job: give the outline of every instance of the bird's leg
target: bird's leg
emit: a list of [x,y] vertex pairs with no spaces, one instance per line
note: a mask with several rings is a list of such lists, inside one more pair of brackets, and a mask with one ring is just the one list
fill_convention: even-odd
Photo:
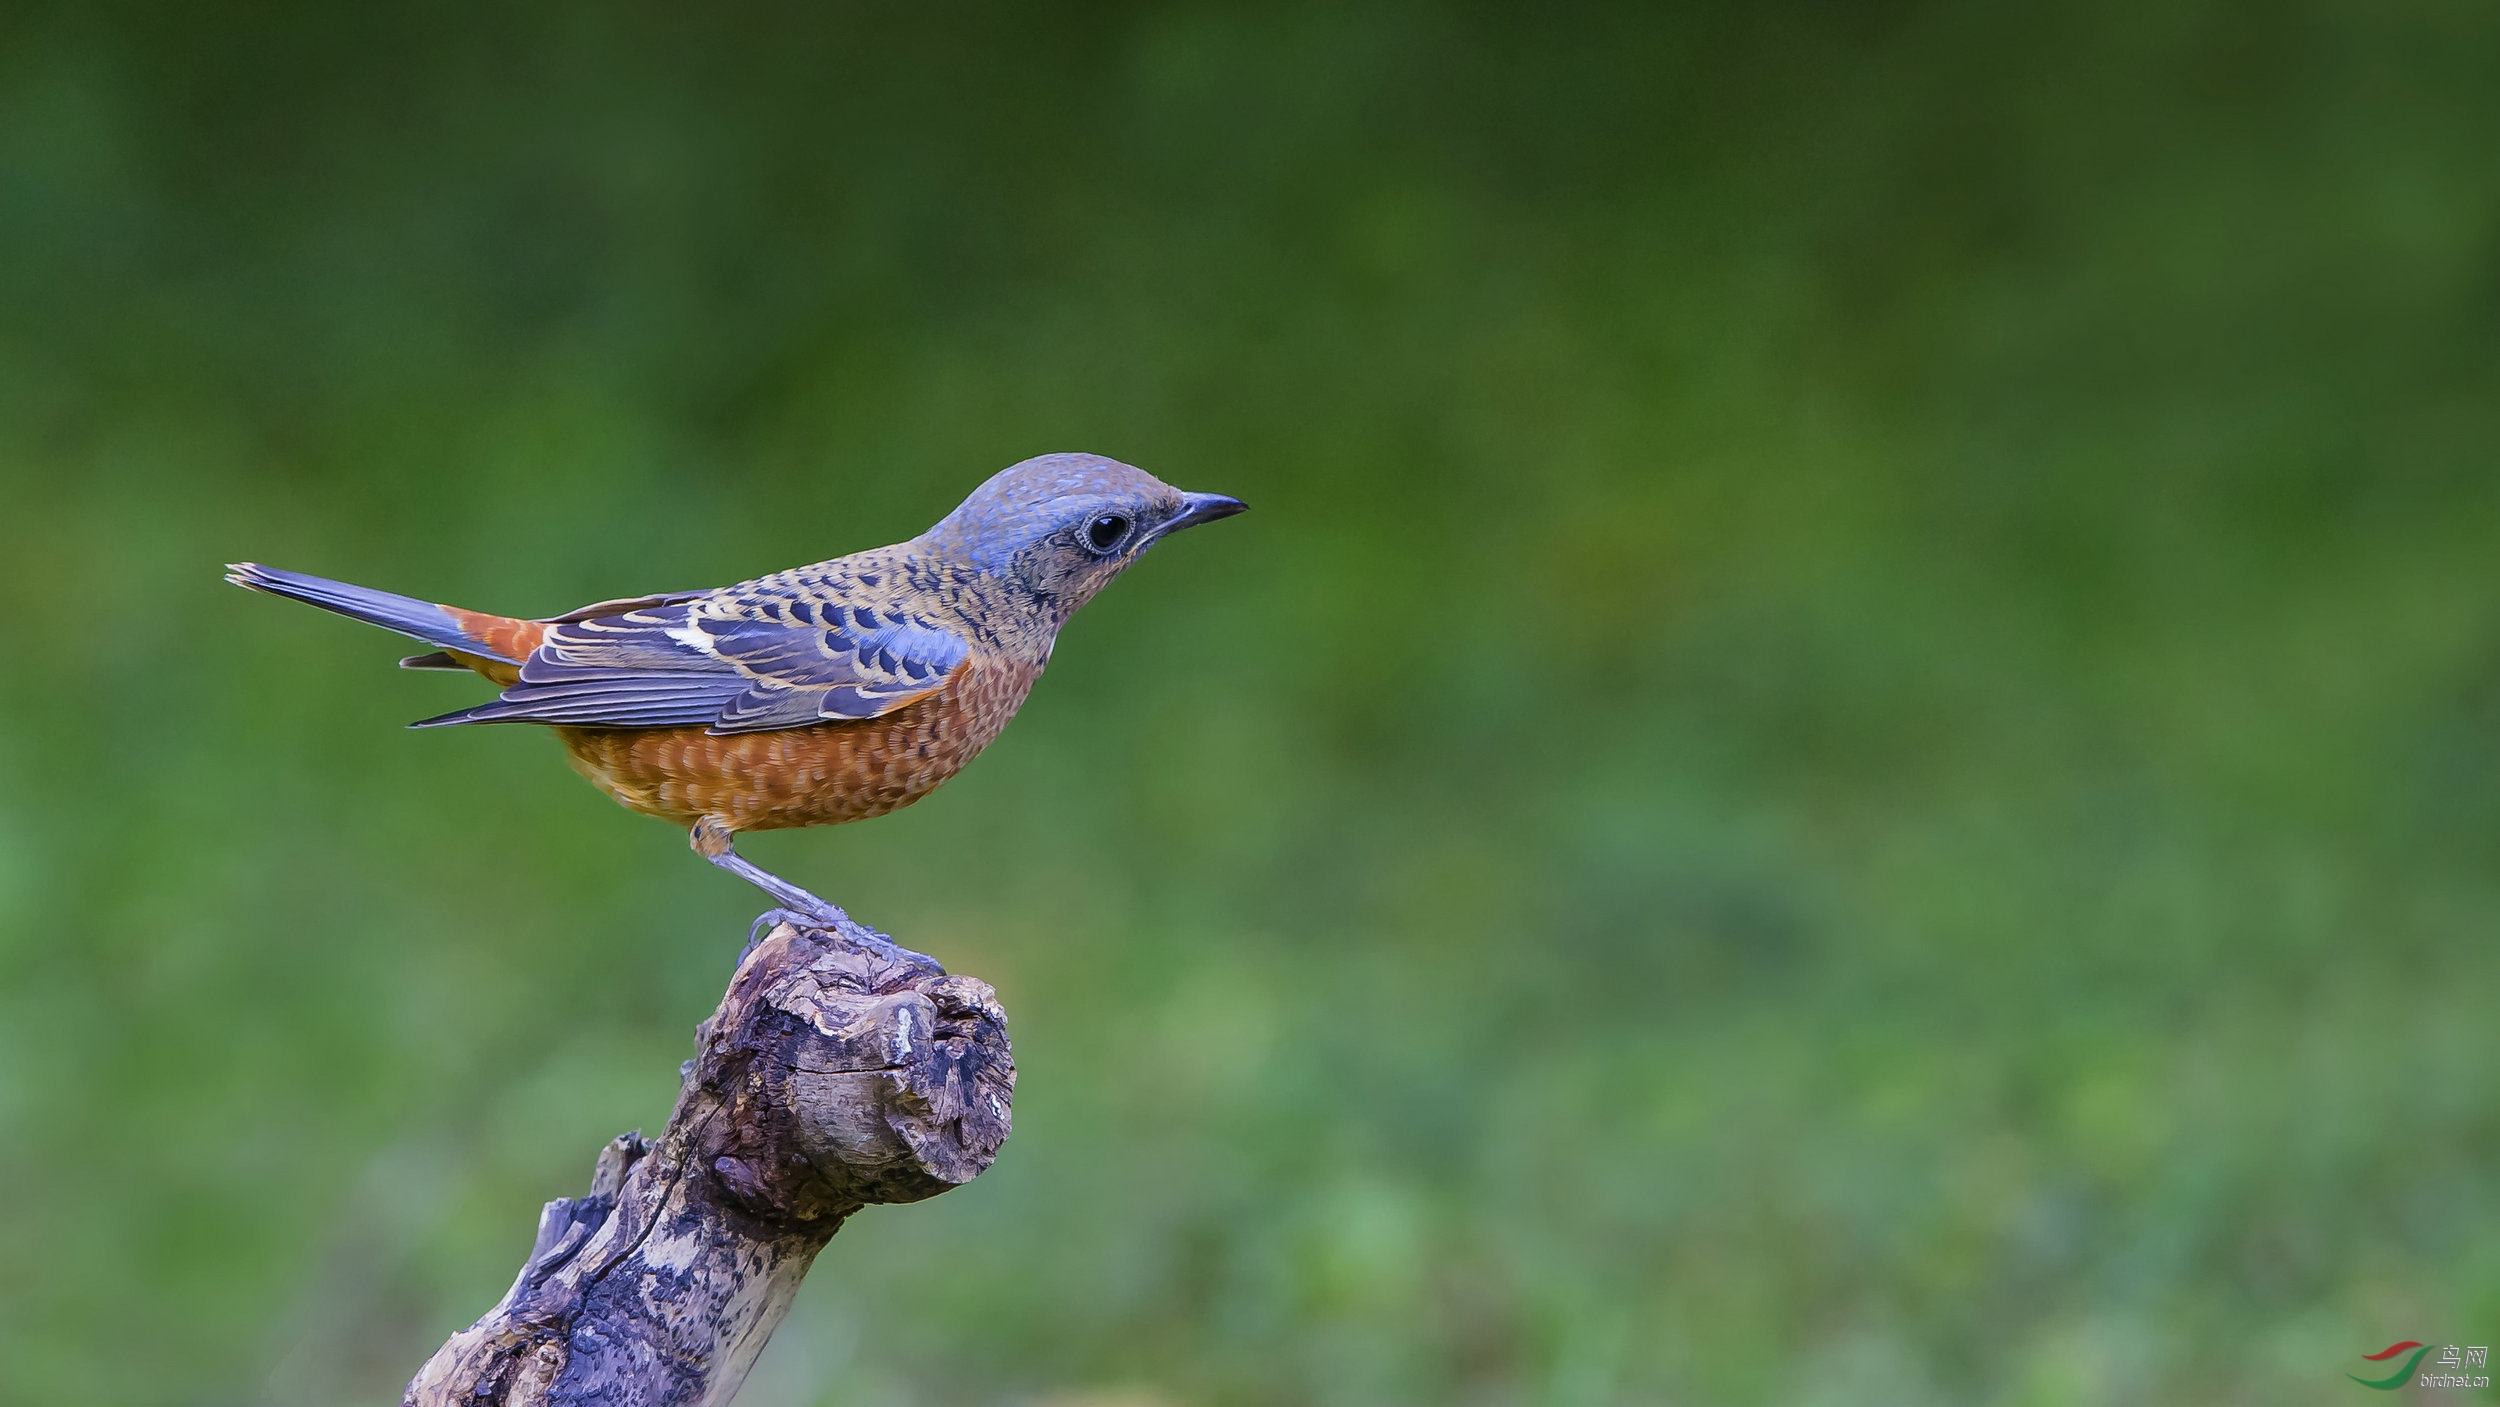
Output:
[[851,923],[842,909],[755,865],[735,852],[733,832],[716,817],[706,816],[698,820],[690,830],[691,848],[712,864],[755,885],[774,899],[783,909],[819,927],[838,930]]
[[[703,816],[690,829],[690,843],[695,852],[714,865],[755,885],[775,900],[780,907],[758,918],[758,933],[772,921],[786,916],[812,928],[831,931],[893,963],[920,964],[942,971],[932,958],[905,948],[850,918],[841,908],[757,866],[735,852],[733,831],[717,817]],[[750,933],[750,949],[758,935]]]

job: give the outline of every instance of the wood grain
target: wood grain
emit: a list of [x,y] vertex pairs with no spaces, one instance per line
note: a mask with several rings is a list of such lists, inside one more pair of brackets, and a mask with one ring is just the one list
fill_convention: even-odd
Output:
[[504,1300],[435,1353],[407,1388],[403,1407],[537,1407],[541,1404],[727,1404],[785,1313],[812,1261],[849,1214],[868,1204],[918,1201],[969,1181],[990,1165],[1009,1132],[1015,1075],[1004,1014],[986,983],[943,972],[925,958],[881,959],[859,933],[815,929],[781,918],[745,955],[720,1006],[698,1031],[699,1054],[683,1068],[679,1102],[658,1141],[629,1132],[601,1151],[588,1195],[548,1203],[527,1261]]

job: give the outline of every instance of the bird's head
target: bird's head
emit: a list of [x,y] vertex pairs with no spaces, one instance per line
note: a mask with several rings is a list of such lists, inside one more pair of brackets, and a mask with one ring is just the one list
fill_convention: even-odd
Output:
[[1062,622],[1159,540],[1179,530],[1242,512],[1246,505],[1226,495],[1183,492],[1130,465],[1089,453],[1056,453],[1025,460],[993,476],[920,539],[924,547],[1030,592],[1046,612]]

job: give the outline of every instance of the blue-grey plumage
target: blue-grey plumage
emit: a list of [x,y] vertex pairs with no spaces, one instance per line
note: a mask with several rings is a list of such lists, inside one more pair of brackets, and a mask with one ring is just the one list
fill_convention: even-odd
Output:
[[492,616],[242,563],[228,579],[413,635],[442,651],[402,662],[413,667],[468,667],[506,686],[497,700],[416,725],[528,721],[556,726],[583,773],[628,807],[690,825],[697,850],[805,912],[838,911],[737,858],[729,840],[739,830],[838,823],[884,813],[931,791],[977,754],[1017,710],[1070,616],[1165,535],[1242,511],[1238,499],[1179,491],[1136,468],[1097,455],[1055,453],[1024,461],[992,477],[938,524],[914,539],[721,588],[606,602],[539,621]]

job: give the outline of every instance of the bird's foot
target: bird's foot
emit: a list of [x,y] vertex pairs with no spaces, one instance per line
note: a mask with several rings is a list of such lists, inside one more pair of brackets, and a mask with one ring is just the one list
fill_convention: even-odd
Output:
[[759,915],[751,927],[747,948],[749,952],[773,927],[783,924],[806,930],[828,932],[848,937],[855,932],[870,933],[837,907],[829,904],[810,909],[775,907]]
[[800,929],[830,933],[847,945],[868,952],[887,964],[905,967],[924,967],[934,974],[944,970],[933,958],[895,943],[890,938],[849,918],[840,908],[826,904],[818,909],[804,911],[785,908],[770,909],[755,919],[741,962],[773,927],[786,923]]

